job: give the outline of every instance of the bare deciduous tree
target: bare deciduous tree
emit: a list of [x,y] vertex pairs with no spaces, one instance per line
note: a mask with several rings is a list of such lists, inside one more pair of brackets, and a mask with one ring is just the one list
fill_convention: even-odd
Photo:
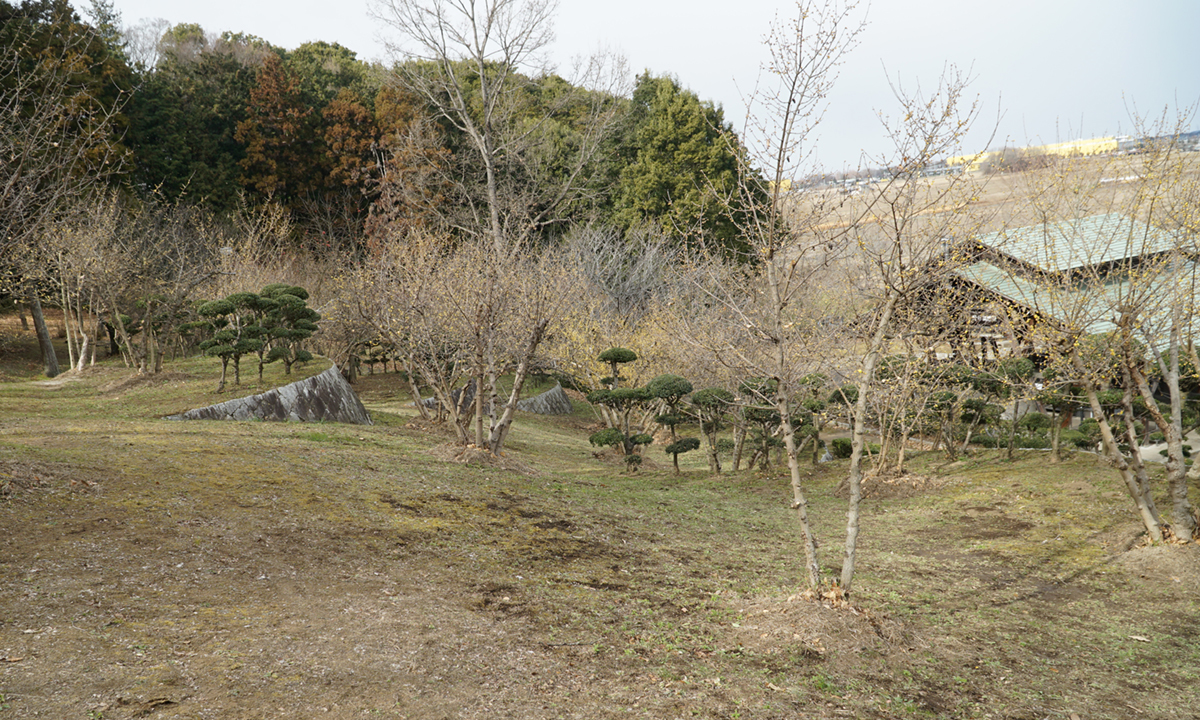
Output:
[[[446,186],[454,190],[456,202],[443,205],[449,224],[465,234],[487,236],[498,254],[511,252],[527,243],[540,229],[564,221],[564,212],[586,192],[585,168],[593,161],[619,112],[614,92],[620,89],[620,61],[615,72],[609,58],[594,57],[581,64],[574,86],[561,82],[537,92],[542,106],[530,104],[536,84],[550,80],[543,53],[553,39],[552,18],[557,4],[549,0],[378,0],[374,15],[397,31],[401,39],[390,48],[406,61],[398,64],[394,80],[423,102],[436,116],[467,138],[472,157],[440,158],[434,168]],[[568,157],[549,162],[560,150],[558,136],[566,125],[574,135]],[[471,162],[477,163],[480,178],[472,171]]]
[[78,78],[90,70],[87,49],[96,39],[88,32],[74,32],[61,36],[53,43],[39,45],[34,29],[14,19],[6,24],[0,48],[0,164],[0,253],[6,259],[5,278],[27,297],[37,331],[46,376],[59,374],[57,358],[42,314],[38,286],[46,277],[42,250],[52,236],[55,223],[74,205],[84,201],[113,173],[120,169],[124,150],[114,143],[113,122],[120,110],[120,103],[105,105],[94,96],[91,88],[79,84]]

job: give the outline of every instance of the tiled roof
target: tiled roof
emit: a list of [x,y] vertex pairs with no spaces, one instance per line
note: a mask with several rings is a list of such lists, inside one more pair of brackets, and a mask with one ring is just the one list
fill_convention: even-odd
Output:
[[1172,297],[1188,301],[1195,307],[1200,304],[1200,289],[1197,263],[1188,259],[1173,263],[1154,264],[1131,276],[1123,274],[1101,282],[1035,282],[984,261],[957,269],[954,273],[964,280],[1070,328],[1074,328],[1087,334],[1102,333],[1116,329],[1122,307],[1126,305],[1138,306],[1137,326],[1151,336],[1154,345],[1165,343],[1169,323]]
[[1172,249],[1173,240],[1167,233],[1123,215],[1113,213],[1001,231],[977,237],[979,243],[1003,255],[1048,273],[1055,273],[1105,264],[1131,257],[1153,255]]

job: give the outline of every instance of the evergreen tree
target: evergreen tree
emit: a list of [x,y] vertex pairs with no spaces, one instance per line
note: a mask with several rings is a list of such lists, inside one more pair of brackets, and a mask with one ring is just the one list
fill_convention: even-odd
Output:
[[700,100],[696,94],[681,87],[674,78],[653,76],[647,72],[638,77],[624,139],[616,155],[623,165],[614,194],[614,222],[626,230],[644,223],[656,223],[686,244],[713,243],[729,256],[743,260],[749,249],[737,231],[744,214],[738,193],[740,142],[718,106]]

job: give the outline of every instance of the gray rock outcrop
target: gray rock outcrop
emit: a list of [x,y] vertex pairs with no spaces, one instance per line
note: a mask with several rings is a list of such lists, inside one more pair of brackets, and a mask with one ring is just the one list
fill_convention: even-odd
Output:
[[570,400],[560,383],[553,388],[539,395],[517,402],[517,410],[538,414],[557,415],[570,415],[573,410]]
[[257,395],[236,399],[170,416],[167,420],[193,420],[202,419],[225,420],[255,420],[305,422],[333,422],[370,425],[372,422],[365,408],[349,384],[335,366],[315,376]]

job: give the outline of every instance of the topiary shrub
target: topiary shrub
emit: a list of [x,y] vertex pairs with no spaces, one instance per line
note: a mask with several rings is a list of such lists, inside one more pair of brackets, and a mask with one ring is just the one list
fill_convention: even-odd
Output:
[[612,347],[602,352],[598,358],[601,362],[607,363],[611,369],[611,383],[613,388],[618,387],[621,379],[618,369],[618,365],[629,363],[637,360],[638,356],[634,351],[625,348],[617,347]]
[[846,459],[851,457],[853,453],[853,447],[851,439],[847,438],[835,438],[830,442],[829,447],[831,455],[835,458],[842,459]]
[[972,438],[972,444],[976,445],[980,447],[993,449],[997,447],[999,443],[998,439],[993,436],[985,434],[977,435]]
[[1043,431],[1049,429],[1052,424],[1051,418],[1047,414],[1036,412],[1031,412],[1024,415],[1018,423],[1018,426],[1032,432]]
[[719,456],[717,434],[720,430],[725,416],[734,402],[735,398],[731,392],[723,388],[712,387],[693,392],[691,398],[694,413],[700,424],[701,429],[708,441],[710,470],[719,475],[721,471]]
[[678,455],[684,453],[700,448],[701,444],[700,439],[693,437],[685,437],[677,440],[664,448],[665,453],[672,456],[674,466],[676,474],[680,472],[678,464]]
[[1094,444],[1089,441],[1088,436],[1078,430],[1072,429],[1067,429],[1060,432],[1060,445],[1071,445],[1082,448],[1087,448]]
[[1051,444],[1049,438],[1039,435],[1018,435],[1015,439],[1015,443],[1016,447],[1027,449],[1049,449]]
[[591,445],[600,447],[615,446],[623,446],[625,438],[624,435],[620,430],[613,428],[609,428],[594,433],[589,436],[589,441]]
[[667,451],[673,458],[673,463],[676,474],[680,472],[678,464],[678,455],[700,447],[699,439],[685,437],[686,443],[677,437],[676,426],[685,422],[686,418],[679,410],[679,405],[685,396],[693,391],[693,384],[681,376],[670,374],[664,374],[656,377],[646,384],[645,389],[650,396],[663,401],[666,405],[666,412],[657,415],[654,421],[669,427],[672,441],[668,447],[677,449]]
[[1101,441],[1101,434],[1098,421],[1093,418],[1087,418],[1082,420],[1077,430],[1087,438],[1087,442],[1080,447],[1093,447]]

